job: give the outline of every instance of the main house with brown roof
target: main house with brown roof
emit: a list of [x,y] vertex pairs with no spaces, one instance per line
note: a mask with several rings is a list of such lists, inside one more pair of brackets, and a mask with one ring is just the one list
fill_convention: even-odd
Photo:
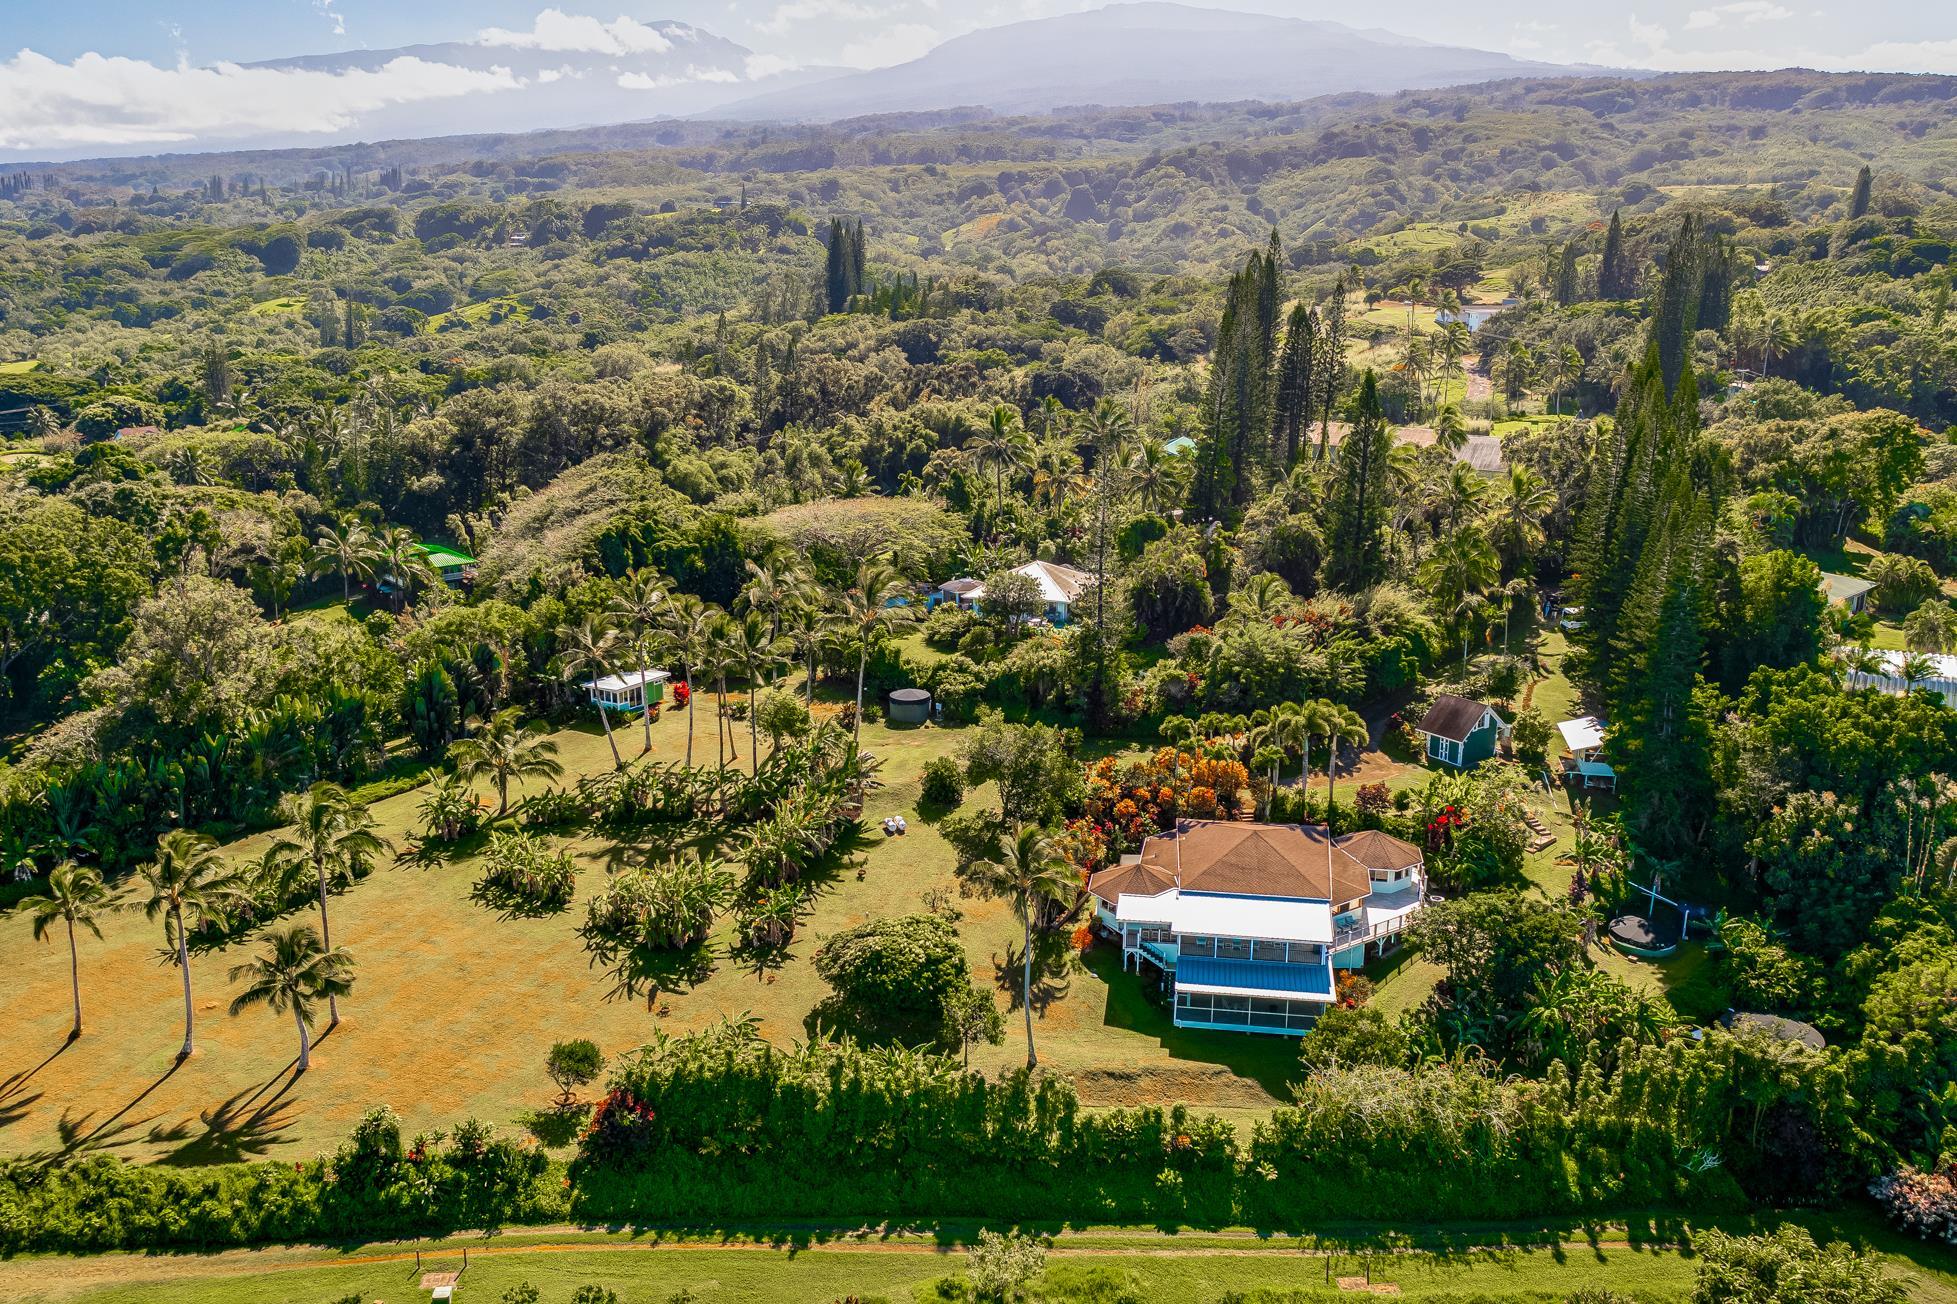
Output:
[[1173,989],[1173,1019],[1177,1026],[1299,1035],[1335,997],[1334,970],[1354,968],[1395,945],[1424,898],[1424,862],[1419,848],[1377,830],[1331,837],[1319,826],[1183,821],[1174,831],[1147,838],[1139,854],[1092,876],[1089,885],[1101,927],[1121,940],[1124,967],[1153,967]]

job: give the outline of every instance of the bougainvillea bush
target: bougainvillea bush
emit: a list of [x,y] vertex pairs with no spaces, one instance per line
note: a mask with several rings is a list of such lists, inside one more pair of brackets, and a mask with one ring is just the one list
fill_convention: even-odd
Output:
[[1869,1192],[1900,1227],[1927,1240],[1957,1245],[1957,1161],[1949,1161],[1932,1171],[1922,1171],[1906,1165],[1872,1183]]

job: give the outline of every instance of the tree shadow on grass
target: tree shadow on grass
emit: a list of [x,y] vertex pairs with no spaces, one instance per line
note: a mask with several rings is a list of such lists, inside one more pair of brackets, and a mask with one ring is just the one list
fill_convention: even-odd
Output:
[[297,1058],[257,1088],[239,1092],[217,1106],[201,1112],[202,1132],[185,1121],[166,1128],[153,1128],[147,1138],[152,1144],[177,1146],[159,1157],[155,1162],[176,1166],[199,1166],[240,1162],[267,1155],[274,1146],[290,1144],[292,1139],[282,1135],[296,1120],[293,1113],[297,1103],[284,1098],[300,1079]]
[[1258,1084],[1266,1093],[1279,1100],[1291,1099],[1291,1085],[1302,1077],[1296,1041],[1286,1037],[1176,1027],[1167,1003],[1151,995],[1147,976],[1122,970],[1119,951],[1109,947],[1095,947],[1082,957],[1085,967],[1107,986],[1104,1024],[1155,1039],[1174,1059],[1213,1064]]
[[560,1150],[575,1142],[590,1113],[591,1107],[588,1103],[578,1102],[568,1107],[553,1106],[519,1115],[518,1120],[543,1147]]
[[[1033,936],[1033,956],[1030,999],[1034,1013],[1043,1017],[1049,1007],[1070,993],[1076,953],[1065,933],[1036,931]],[[1020,1012],[1026,998],[1023,947],[1009,944],[1004,957],[993,959],[993,984],[1008,997],[1008,1014]]]
[[117,1111],[98,1122],[93,1112],[77,1115],[66,1108],[56,1124],[58,1146],[51,1150],[22,1155],[21,1159],[30,1164],[50,1166],[64,1162],[79,1155],[100,1152],[136,1143],[139,1138],[131,1134],[137,1128],[154,1120],[154,1115],[134,1120],[126,1120],[126,1116],[177,1072],[184,1061],[174,1058],[169,1067],[156,1079]]
[[509,889],[478,882],[469,893],[471,900],[492,910],[504,921],[547,918],[564,913],[570,908],[571,902],[569,898],[561,903],[537,902]]
[[679,950],[655,949],[638,945],[622,952],[593,953],[591,964],[604,967],[612,983],[605,996],[607,1002],[645,1000],[649,1011],[655,1008],[658,996],[663,993],[682,994],[706,980],[713,973],[715,956],[711,943],[704,942]]

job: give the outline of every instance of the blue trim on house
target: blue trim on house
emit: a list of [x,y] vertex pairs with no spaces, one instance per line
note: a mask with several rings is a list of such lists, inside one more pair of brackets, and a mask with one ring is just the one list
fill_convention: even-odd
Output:
[[1301,994],[1330,995],[1332,988],[1330,970],[1322,964],[1292,964],[1182,956],[1176,970],[1177,983]]

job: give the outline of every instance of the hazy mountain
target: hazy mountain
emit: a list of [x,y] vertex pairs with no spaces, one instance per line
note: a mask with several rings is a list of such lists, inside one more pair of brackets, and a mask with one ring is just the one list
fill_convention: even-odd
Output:
[[816,121],[897,111],[980,105],[1005,113],[1042,112],[1068,105],[1154,104],[1185,101],[1290,100],[1351,91],[1389,92],[1532,76],[1577,74],[1602,70],[1529,62],[1496,52],[1432,44],[1387,32],[1355,29],[1341,24],[1200,8],[1151,0],[985,29],[951,40],[909,63],[743,98],[714,110],[716,117]]
[[508,72],[514,86],[445,100],[386,107],[363,112],[357,129],[364,138],[419,138],[488,131],[521,131],[693,115],[710,111],[733,100],[833,78],[847,70],[818,67],[754,74],[764,68],[746,47],[689,24],[666,21],[635,27],[642,34],[630,48],[607,50],[552,49],[476,40],[292,57],[253,64],[249,68],[343,75],[351,73],[379,74],[400,59],[482,73]]

